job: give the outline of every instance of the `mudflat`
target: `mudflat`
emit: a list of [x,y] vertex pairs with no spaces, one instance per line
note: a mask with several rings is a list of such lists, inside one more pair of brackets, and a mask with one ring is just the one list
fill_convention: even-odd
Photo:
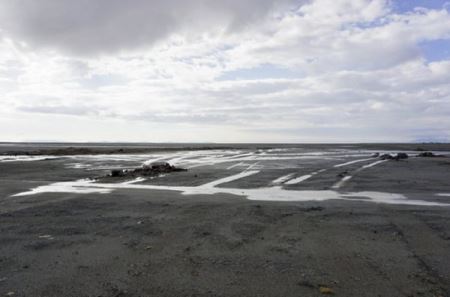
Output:
[[[450,296],[450,161],[447,145],[404,145],[301,145],[218,147],[205,150],[188,149],[102,154],[52,154],[6,155],[0,161],[0,296],[271,296]],[[164,161],[189,170],[133,180],[105,178],[111,170],[135,168],[156,161]],[[405,151],[410,157],[403,160],[381,160],[377,154],[394,154]],[[417,157],[419,148],[436,152],[437,157]],[[106,149],[115,152],[120,146]],[[13,149],[27,151],[31,147]]]

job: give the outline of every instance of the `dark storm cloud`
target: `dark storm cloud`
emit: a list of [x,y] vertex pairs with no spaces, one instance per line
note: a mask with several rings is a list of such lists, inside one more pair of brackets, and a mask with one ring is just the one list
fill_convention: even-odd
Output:
[[26,0],[0,0],[0,28],[6,36],[23,40],[33,46],[56,48],[84,54],[115,51],[149,45],[179,30],[190,32],[201,32],[215,27],[224,28],[228,30],[237,30],[263,17],[277,8],[300,1],[289,0],[159,0]]

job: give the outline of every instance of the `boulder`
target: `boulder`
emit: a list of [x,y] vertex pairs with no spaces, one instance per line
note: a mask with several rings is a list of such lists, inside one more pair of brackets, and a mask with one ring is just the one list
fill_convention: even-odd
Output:
[[174,168],[175,167],[171,165],[167,162],[154,162],[149,165],[153,170],[166,170]]
[[125,176],[125,172],[123,170],[115,169],[113,171],[112,169],[110,176],[113,177],[120,177]]
[[390,154],[384,154],[379,157],[382,160],[394,160],[399,161],[397,160],[407,159],[409,157],[408,154],[404,153],[398,153],[394,156]]
[[396,160],[407,159],[408,159],[409,155],[408,157],[408,154],[404,153],[397,153],[397,155],[395,157]]
[[435,157],[438,155],[433,154],[435,153],[429,152],[425,152],[418,154],[418,157]]
[[169,173],[174,172],[187,171],[186,169],[180,168],[173,166],[166,162],[157,162],[149,164],[144,164],[142,167],[131,170],[119,170],[115,169],[111,171],[110,176],[113,177],[128,177],[149,176],[154,176],[163,173]]
[[391,160],[395,158],[391,155],[389,154],[388,154],[384,154],[379,157],[381,160]]

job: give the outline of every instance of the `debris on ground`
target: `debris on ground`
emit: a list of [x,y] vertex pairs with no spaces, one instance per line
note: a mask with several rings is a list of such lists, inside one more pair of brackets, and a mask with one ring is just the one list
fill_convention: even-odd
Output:
[[321,286],[320,285],[319,290],[321,294],[329,295],[333,295],[334,293],[334,292],[331,288],[323,286]]
[[181,168],[176,167],[166,162],[156,162],[149,164],[145,164],[141,167],[134,169],[130,170],[116,169],[112,170],[108,177],[132,177],[153,176],[158,175],[164,173],[178,172],[187,171],[187,169]]

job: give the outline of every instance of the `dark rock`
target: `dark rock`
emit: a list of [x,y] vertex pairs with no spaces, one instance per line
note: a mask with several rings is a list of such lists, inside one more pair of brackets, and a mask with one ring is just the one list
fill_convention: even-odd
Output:
[[380,156],[380,153],[376,152],[378,153],[371,154],[373,155],[370,157],[375,158],[376,158]]
[[114,169],[115,170],[112,170],[110,175],[112,176],[110,177],[121,177],[125,175],[125,172],[122,170]]
[[408,154],[404,153],[397,153],[397,155],[395,157],[396,160],[407,159],[408,159],[409,155],[408,157]]
[[408,154],[404,153],[398,153],[394,156],[390,154],[384,154],[379,157],[382,160],[394,160],[399,161],[397,160],[407,159],[409,157]]
[[164,173],[178,172],[183,171],[187,171],[187,169],[180,168],[173,166],[166,162],[154,162],[156,163],[146,164],[141,167],[131,170],[112,170],[110,176],[113,177],[130,177],[149,176],[153,176]]
[[130,172],[140,175],[145,175],[143,176],[149,175],[153,175],[162,173],[166,173],[183,171],[187,171],[186,169],[178,168],[169,164],[170,163],[164,162],[153,162],[155,163],[147,164],[144,165],[140,168],[138,168]]
[[424,152],[419,154],[418,153],[418,157],[436,157],[438,156],[431,152]]
[[173,167],[167,162],[154,162],[150,164],[150,167],[153,169],[165,169]]
[[388,154],[384,154],[379,157],[381,160],[391,160],[395,158],[391,155],[389,154]]

